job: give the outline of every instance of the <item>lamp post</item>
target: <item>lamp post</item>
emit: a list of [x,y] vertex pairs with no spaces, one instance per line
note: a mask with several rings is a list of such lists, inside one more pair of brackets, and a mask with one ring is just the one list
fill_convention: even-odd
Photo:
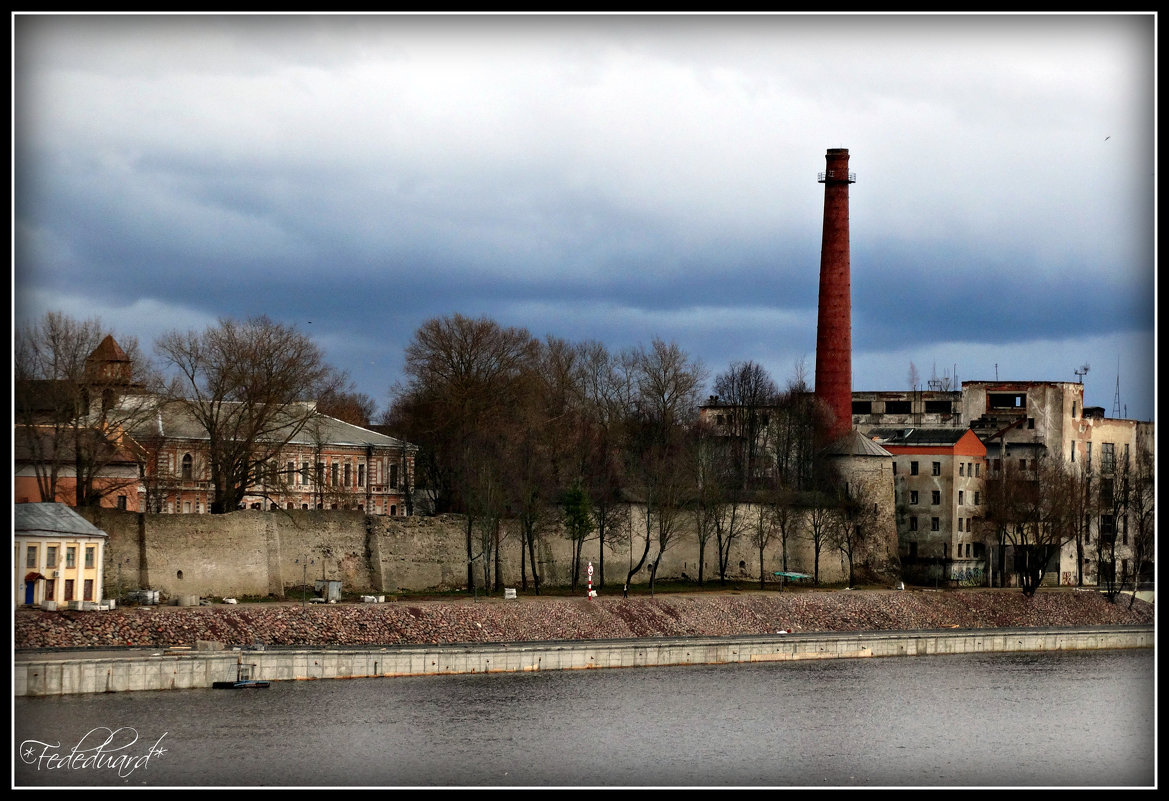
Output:
[[307,567],[311,564],[315,563],[315,560],[308,559],[307,554],[295,561],[299,562],[302,566],[302,608],[307,605]]

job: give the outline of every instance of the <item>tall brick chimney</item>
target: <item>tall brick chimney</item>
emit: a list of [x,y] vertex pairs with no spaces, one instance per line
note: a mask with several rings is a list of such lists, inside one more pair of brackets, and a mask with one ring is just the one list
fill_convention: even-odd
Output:
[[855,175],[848,171],[849,152],[844,148],[829,148],[826,155],[826,169],[818,178],[825,186],[824,215],[820,275],[815,377],[815,394],[833,413],[834,419],[827,433],[827,441],[833,441],[851,431],[851,313],[850,290],[849,185],[855,181]]

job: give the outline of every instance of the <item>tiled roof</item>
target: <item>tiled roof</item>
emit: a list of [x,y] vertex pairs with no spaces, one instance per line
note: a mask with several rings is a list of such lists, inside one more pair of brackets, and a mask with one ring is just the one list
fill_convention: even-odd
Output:
[[853,430],[825,450],[827,454],[839,456],[861,456],[892,457],[892,454],[876,442],[857,431]]
[[[290,444],[309,446],[323,444],[362,447],[405,447],[412,450],[412,445],[394,437],[354,425],[323,414],[316,414],[290,440]],[[156,436],[180,439],[203,440],[208,439],[206,429],[182,403],[169,403],[161,407],[153,419],[136,428],[132,434],[141,439]],[[296,421],[290,416],[288,425],[294,425]]]
[[115,362],[122,362],[129,361],[128,356],[111,335],[107,335],[89,357],[90,361]]
[[14,505],[14,534],[68,534],[93,537],[107,537],[106,533],[91,524],[71,508],[61,503],[23,503]]

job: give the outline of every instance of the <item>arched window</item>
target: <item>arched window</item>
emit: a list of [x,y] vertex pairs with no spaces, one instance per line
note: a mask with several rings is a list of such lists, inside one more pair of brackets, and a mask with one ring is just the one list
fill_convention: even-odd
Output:
[[191,454],[187,453],[182,457],[181,470],[181,478],[184,480],[189,480],[193,479],[193,459]]

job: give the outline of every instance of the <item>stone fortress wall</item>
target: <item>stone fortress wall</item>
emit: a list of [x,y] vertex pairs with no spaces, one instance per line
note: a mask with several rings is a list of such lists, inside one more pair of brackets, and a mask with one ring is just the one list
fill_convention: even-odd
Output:
[[[359,511],[241,511],[226,515],[149,514],[103,509],[83,511],[84,516],[109,535],[105,559],[104,596],[116,598],[131,589],[154,589],[164,597],[258,597],[286,595],[320,579],[341,580],[344,594],[391,594],[467,587],[465,518],[456,515],[400,517],[369,515]],[[571,585],[571,542],[556,531],[543,535],[537,557],[543,585]],[[663,557],[657,578],[698,577],[698,544],[692,525],[678,533]],[[520,587],[521,553],[518,526],[506,520],[501,526],[500,566],[503,586]],[[748,531],[735,542],[730,553],[728,580],[759,580],[759,552]],[[631,562],[628,541],[605,549],[605,593],[620,592]],[[838,552],[825,545],[820,556],[820,583],[834,584],[847,580],[846,564]],[[799,538],[790,543],[786,570],[811,574],[815,568],[811,543]],[[706,583],[718,583],[718,549],[712,538],[704,553]],[[764,573],[773,582],[772,572],[784,569],[779,546],[775,542],[766,547]],[[593,562],[595,585],[601,578],[597,541],[592,539],[583,546],[582,563]],[[633,563],[644,546],[644,525],[634,513]],[[634,585],[649,583],[648,562],[656,555],[656,541],[651,546],[646,566],[633,578]],[[582,564],[580,582],[582,593],[588,578]],[[476,580],[482,581],[481,565],[476,564]]]

